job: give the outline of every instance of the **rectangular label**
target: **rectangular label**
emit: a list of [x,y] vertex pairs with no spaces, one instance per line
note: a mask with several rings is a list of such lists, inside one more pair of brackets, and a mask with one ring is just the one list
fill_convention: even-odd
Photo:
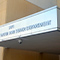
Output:
[[40,13],[39,13],[35,15],[30,15],[31,17],[20,20],[22,19],[20,19],[17,21],[11,22],[13,23],[6,24],[0,27],[0,41],[3,41],[12,39],[20,37],[23,37],[36,34],[47,32],[52,31],[57,29],[57,8],[53,8],[55,9],[51,9],[47,11]]

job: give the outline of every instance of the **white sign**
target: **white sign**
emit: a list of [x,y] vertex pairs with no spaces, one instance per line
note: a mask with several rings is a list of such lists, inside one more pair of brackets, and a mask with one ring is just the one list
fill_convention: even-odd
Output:
[[13,22],[11,22],[0,27],[0,41],[3,41],[12,39],[20,37],[23,37],[36,34],[47,32],[52,31],[57,29],[57,8],[56,7],[52,7],[52,8],[45,10],[41,12],[36,13],[27,17],[23,18]]

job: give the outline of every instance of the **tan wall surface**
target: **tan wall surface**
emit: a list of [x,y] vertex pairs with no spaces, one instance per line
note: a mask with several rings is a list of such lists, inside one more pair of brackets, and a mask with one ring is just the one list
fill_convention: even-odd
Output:
[[7,13],[6,22],[8,22],[21,18],[29,15],[39,11],[42,10],[41,8],[34,5],[30,3],[25,0],[8,0],[7,7]]
[[4,24],[5,22],[6,16],[6,12],[7,4],[7,0],[0,0],[0,25]]
[[[0,25],[1,25],[5,24],[6,14],[7,2],[7,0],[0,0]],[[4,50],[4,48],[2,47],[0,47],[0,60],[3,60]]]
[[12,49],[5,49],[4,52],[4,59],[2,60],[59,60],[59,56],[58,55],[45,53],[40,54],[39,52],[29,51],[22,50]]
[[57,0],[57,4],[59,8],[60,6],[60,0]]
[[0,60],[3,60],[4,50],[4,48],[2,47],[0,47]]
[[39,53],[38,52],[28,51],[21,50],[13,49],[5,49],[4,52],[4,60],[41,60],[41,58],[39,57],[41,57]]

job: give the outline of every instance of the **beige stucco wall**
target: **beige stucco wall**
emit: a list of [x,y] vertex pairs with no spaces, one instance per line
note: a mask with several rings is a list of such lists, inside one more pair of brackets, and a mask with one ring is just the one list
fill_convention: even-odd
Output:
[[21,18],[29,15],[37,12],[43,10],[41,8],[30,3],[25,0],[8,0],[7,3],[8,1],[7,6],[7,11],[6,22],[8,22]]
[[21,50],[13,49],[5,49],[4,52],[4,60],[40,60],[40,54],[36,52],[30,51]]
[[[0,25],[1,25],[5,24],[6,14],[7,2],[7,0],[0,0]],[[4,48],[2,47],[0,47],[0,60],[3,60],[4,50]]]
[[6,16],[6,12],[7,4],[7,0],[0,0],[0,25],[4,24],[5,22]]
[[59,56],[54,54],[42,53],[40,54],[39,52],[31,51],[20,50],[14,49],[5,49],[4,52],[4,59],[2,60],[59,60]]
[[60,9],[60,0],[57,0],[57,5]]
[[4,48],[2,47],[0,47],[0,60],[3,60],[4,50]]
[[59,55],[52,54],[46,53],[41,53],[33,51],[28,51],[15,49],[11,49],[0,47],[0,60],[59,60]]

